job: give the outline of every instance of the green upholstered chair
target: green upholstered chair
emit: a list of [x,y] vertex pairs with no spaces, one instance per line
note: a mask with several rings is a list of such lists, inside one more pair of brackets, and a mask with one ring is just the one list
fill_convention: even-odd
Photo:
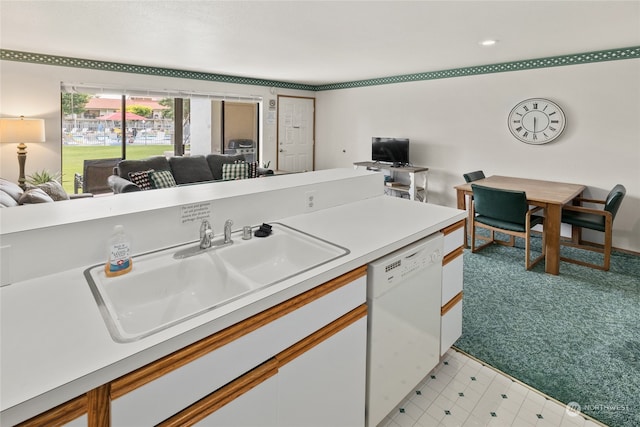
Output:
[[[493,243],[503,244],[507,243],[496,239],[493,232],[497,231],[511,236],[508,244],[512,245],[516,236],[525,239],[525,251],[526,255],[525,264],[526,269],[529,270],[544,258],[544,236],[542,244],[542,253],[536,258],[530,261],[530,242],[531,228],[539,224],[544,224],[544,218],[533,214],[543,209],[542,207],[529,208],[525,192],[499,189],[472,184],[473,196],[471,207],[471,213],[473,220],[471,226],[471,248],[473,253]],[[476,238],[476,230],[478,226],[490,230],[491,235],[487,242],[476,248],[475,244]]]
[[[601,200],[582,198],[574,199],[580,205],[572,206],[568,205],[563,207],[562,218],[562,222],[571,225],[580,229],[584,228],[599,231],[604,233],[604,245],[598,245],[591,242],[586,242],[581,239],[581,232],[577,233],[573,233],[576,237],[570,241],[561,240],[561,245],[577,247],[581,249],[602,253],[604,258],[602,265],[595,264],[565,257],[560,257],[561,260],[578,264],[606,271],[610,269],[610,260],[612,245],[612,230],[613,222],[626,193],[626,188],[622,185],[618,183],[609,193],[605,200]],[[604,205],[603,209],[583,207],[581,203],[599,204]]]
[[480,179],[484,179],[485,175],[482,170],[478,170],[478,171],[471,172],[463,174],[466,183],[469,183]]
[[[481,170],[470,172],[463,174],[466,184],[480,179],[484,179],[486,174]],[[471,212],[469,209],[469,215],[467,220],[467,224],[471,224],[472,221]],[[470,196],[468,205],[470,205],[473,198],[473,196]],[[482,236],[475,237],[484,240],[489,240]],[[467,226],[465,223],[465,236],[466,234]]]

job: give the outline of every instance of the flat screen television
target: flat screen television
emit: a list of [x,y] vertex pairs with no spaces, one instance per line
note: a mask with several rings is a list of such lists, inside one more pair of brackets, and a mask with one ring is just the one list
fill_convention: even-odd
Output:
[[409,164],[409,138],[404,138],[372,137],[372,161],[400,166]]

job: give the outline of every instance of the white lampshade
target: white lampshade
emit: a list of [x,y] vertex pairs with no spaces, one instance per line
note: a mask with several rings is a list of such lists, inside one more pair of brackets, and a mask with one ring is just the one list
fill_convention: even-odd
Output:
[[19,118],[0,118],[0,143],[20,143],[45,142],[45,130],[44,119],[34,119],[21,117]]

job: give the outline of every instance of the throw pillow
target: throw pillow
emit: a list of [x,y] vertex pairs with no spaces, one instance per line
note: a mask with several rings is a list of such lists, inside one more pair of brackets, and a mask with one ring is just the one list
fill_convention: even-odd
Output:
[[18,196],[18,200],[17,200],[12,197],[7,193],[4,191],[0,189],[0,208],[18,206],[18,202],[19,198]]
[[145,171],[131,172],[128,174],[129,180],[138,186],[142,190],[148,190],[152,188],[151,183],[149,179],[149,173],[154,172],[153,168]]
[[54,202],[54,200],[46,193],[41,189],[39,188],[33,188],[24,192],[21,196],[19,200],[19,204],[30,204],[45,203]]
[[212,173],[214,180],[222,180],[222,168],[223,164],[232,163],[239,161],[245,161],[245,156],[242,154],[237,155],[221,154],[212,154],[214,153],[206,155],[206,160]]
[[42,190],[51,197],[54,201],[69,200],[69,196],[59,182],[55,180],[48,181],[50,182],[37,185],[36,187]]
[[14,183],[10,181],[0,178],[0,191],[4,192],[13,198],[17,203],[24,191],[21,187]]
[[222,179],[227,180],[246,179],[248,175],[247,172],[247,164],[244,162],[237,162],[239,163],[223,164],[222,167]]
[[156,171],[161,170],[171,170],[169,163],[165,156],[152,156],[145,159],[137,160],[121,160],[117,165],[115,169],[116,174],[126,179],[131,172],[146,171],[152,169]]
[[248,178],[257,178],[258,176],[258,163],[254,161],[255,162],[251,162],[247,163],[248,167]]
[[153,171],[149,173],[149,180],[150,178],[152,188],[157,189],[162,188],[166,188],[175,187],[176,183],[172,174],[170,171]]
[[197,156],[183,157],[177,156],[171,157],[169,161],[174,178],[177,184],[185,184],[199,182],[213,181],[213,175],[204,156],[199,155]]

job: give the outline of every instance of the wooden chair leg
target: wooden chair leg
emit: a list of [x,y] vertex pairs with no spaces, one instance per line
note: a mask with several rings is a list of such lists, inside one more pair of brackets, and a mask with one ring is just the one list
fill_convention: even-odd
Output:
[[528,233],[529,231],[527,227],[527,235],[524,236],[525,240],[525,269],[528,270],[531,268],[530,261],[530,237]]
[[608,271],[610,268],[610,262],[612,247],[612,225],[610,221],[606,221],[605,233],[604,250],[604,263],[603,267],[604,271]]
[[471,247],[472,253],[475,252],[475,223],[472,219],[470,224],[471,238]]
[[606,271],[610,270],[610,265],[612,246],[612,224],[606,220],[605,224],[604,241],[603,245],[596,244],[591,242],[582,242],[576,245],[572,240],[568,241],[560,241],[561,245],[597,253],[602,254],[603,260],[601,264],[592,263],[561,256],[559,260],[596,269]]

